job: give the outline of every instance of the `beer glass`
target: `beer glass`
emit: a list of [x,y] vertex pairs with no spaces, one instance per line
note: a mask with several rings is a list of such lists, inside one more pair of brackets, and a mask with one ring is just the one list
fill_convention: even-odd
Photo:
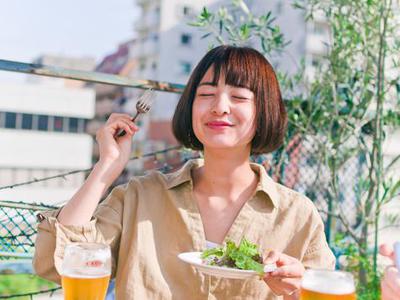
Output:
[[355,286],[353,276],[349,273],[340,271],[318,270],[309,269],[305,271],[301,284],[301,289],[300,300],[356,300],[355,291]]
[[96,243],[72,243],[67,245],[65,249],[61,275],[62,281],[62,286],[65,300],[104,300],[106,295],[107,290],[111,273],[111,252],[108,245]]

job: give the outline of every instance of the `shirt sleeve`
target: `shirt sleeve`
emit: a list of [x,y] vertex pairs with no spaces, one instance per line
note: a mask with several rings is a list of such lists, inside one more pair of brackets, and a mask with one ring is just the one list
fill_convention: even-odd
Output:
[[334,269],[336,260],[335,257],[330,249],[328,244],[326,240],[324,229],[324,225],[320,216],[316,208],[313,213],[313,217],[316,224],[313,229],[311,233],[311,239],[309,244],[306,250],[302,261],[305,268],[330,269]]
[[35,244],[35,251],[33,259],[33,268],[38,275],[48,280],[56,282],[60,284],[61,280],[60,276],[61,266],[64,254],[64,248],[68,243],[77,242],[92,242],[105,243],[111,246],[112,258],[112,277],[114,277],[116,269],[120,238],[122,230],[122,223],[123,201],[126,190],[125,186],[117,186],[104,201],[99,204],[91,220],[87,223],[81,226],[69,225],[64,225],[58,222],[57,217],[62,208],[56,210],[41,212],[38,216],[37,234]]

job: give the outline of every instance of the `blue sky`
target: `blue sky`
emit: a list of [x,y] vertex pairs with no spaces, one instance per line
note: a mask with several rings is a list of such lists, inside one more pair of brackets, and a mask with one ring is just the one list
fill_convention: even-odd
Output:
[[135,5],[133,0],[0,0],[0,59],[14,60],[28,62],[42,54],[56,54],[72,56],[92,56],[98,61],[107,54],[115,50],[118,44],[134,36],[133,28],[139,12]]

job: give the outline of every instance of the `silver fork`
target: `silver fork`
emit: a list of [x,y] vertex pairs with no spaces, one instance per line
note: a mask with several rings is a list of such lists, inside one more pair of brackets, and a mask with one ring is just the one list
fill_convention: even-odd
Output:
[[[150,109],[155,95],[154,90],[151,88],[147,90],[138,98],[138,100],[136,104],[136,114],[130,119],[134,122],[140,113],[141,114],[147,113]],[[125,135],[127,131],[123,130],[120,130],[116,135],[117,137],[121,137]]]

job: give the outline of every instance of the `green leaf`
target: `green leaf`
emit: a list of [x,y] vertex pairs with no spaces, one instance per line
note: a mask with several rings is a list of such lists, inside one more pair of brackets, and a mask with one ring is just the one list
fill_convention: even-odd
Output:
[[204,259],[209,257],[211,256],[215,256],[219,257],[223,256],[224,252],[222,247],[217,247],[215,248],[211,248],[206,250],[202,252],[201,257],[202,258]]
[[253,244],[246,239],[244,237],[239,244],[239,248],[238,250],[244,254],[252,257],[253,256],[259,253],[257,245]]
[[203,22],[191,22],[187,23],[189,26],[200,27],[204,27],[205,25],[205,23]]
[[[223,248],[219,247],[205,250],[202,254],[201,257],[207,261],[207,263],[220,265],[220,263],[224,264],[228,262],[232,263],[232,260],[236,267],[240,269],[247,270],[253,270],[259,273],[259,274],[263,274],[263,265],[253,259],[253,257],[258,257],[260,256],[257,245],[252,243],[243,237],[238,247],[232,240],[228,240]],[[215,262],[214,258],[218,258],[219,263]]]
[[400,190],[400,180],[399,180],[392,186],[394,187],[390,188],[389,196],[389,200],[394,198],[398,193]]
[[305,10],[304,4],[303,6],[299,1],[296,1],[292,3],[292,7],[296,9],[300,9]]
[[250,11],[248,7],[243,0],[234,0],[232,1],[234,6],[241,8],[243,12],[247,15],[251,14],[250,13]]
[[201,36],[201,40],[202,39],[206,38],[212,34],[210,31],[209,33],[207,33]]
[[211,12],[210,13],[206,7],[203,7],[203,9],[200,15],[200,19],[205,21],[209,21],[210,19],[213,15]]
[[247,40],[249,38],[250,34],[250,30],[247,24],[243,24],[240,28],[239,30],[239,34],[242,40]]

